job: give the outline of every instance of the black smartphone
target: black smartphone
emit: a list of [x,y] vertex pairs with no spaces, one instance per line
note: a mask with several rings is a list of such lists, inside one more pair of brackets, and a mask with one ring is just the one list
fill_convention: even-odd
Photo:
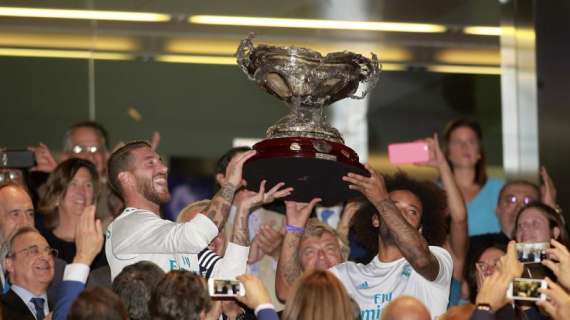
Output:
[[35,156],[33,152],[28,150],[13,150],[7,149],[9,150],[0,151],[0,167],[3,168],[22,168],[22,169],[34,167],[36,162],[35,160]]

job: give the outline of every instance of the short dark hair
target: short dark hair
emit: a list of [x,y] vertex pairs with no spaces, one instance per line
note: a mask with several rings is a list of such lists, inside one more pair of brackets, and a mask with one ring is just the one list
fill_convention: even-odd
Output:
[[[421,181],[413,179],[400,170],[396,175],[384,177],[386,186],[389,192],[398,191],[408,191],[414,194],[420,201],[423,207],[421,220],[422,234],[430,246],[441,246],[444,242],[446,238],[444,212],[446,205],[446,200],[444,191],[431,181]],[[370,202],[366,201],[355,216],[356,218],[354,225],[358,242],[365,246],[371,255],[376,255],[378,251],[378,242],[379,230],[372,225],[372,217],[378,215],[378,211]]]
[[477,294],[477,285],[476,264],[485,251],[489,249],[496,249],[506,253],[507,249],[507,245],[499,234],[483,234],[470,237],[470,243],[468,251],[466,255],[463,273],[469,289],[469,300],[474,304]]
[[125,267],[117,276],[113,281],[112,286],[113,291],[121,298],[128,312],[129,320],[150,320],[150,315],[148,305],[151,298],[152,292],[159,282],[164,277],[165,273],[159,266],[152,262],[148,261],[141,261]]
[[221,174],[225,175],[227,167],[232,158],[237,154],[249,151],[252,148],[245,146],[241,146],[239,147],[234,147],[229,150],[222,155],[218,160],[216,163],[215,172],[215,174],[221,173]]
[[[443,136],[444,140],[444,152],[447,158],[448,149],[450,138],[454,130],[463,127],[467,127],[474,131],[479,141],[479,148],[480,158],[477,162],[475,166],[475,180],[474,182],[480,186],[482,186],[486,183],[487,179],[486,166],[486,157],[484,149],[482,142],[483,138],[482,130],[480,125],[478,121],[471,119],[462,118],[453,120],[446,125]],[[448,159],[451,168],[453,171],[453,166]]]
[[536,184],[526,180],[518,179],[516,180],[510,180],[506,182],[500,190],[498,198],[498,202],[499,204],[501,200],[506,189],[511,186],[516,185],[523,185],[531,187],[538,195],[540,198],[541,191],[540,193],[540,188]]
[[168,273],[158,284],[153,293],[149,304],[149,308],[152,319],[157,320],[172,320],[176,319],[189,320],[198,320],[202,311],[207,312],[210,307],[210,298],[205,286],[204,280],[198,275],[189,271],[181,270],[173,270]]
[[50,175],[46,183],[46,190],[44,196],[40,199],[39,210],[45,217],[45,227],[50,230],[55,228],[59,223],[58,204],[67,191],[70,184],[74,177],[80,169],[84,168],[89,172],[92,178],[94,194],[93,200],[96,204],[99,193],[99,176],[95,165],[90,161],[77,158],[70,158],[60,163]]
[[64,151],[69,152],[73,146],[71,144],[71,136],[76,129],[83,128],[89,128],[95,131],[96,134],[102,142],[102,146],[109,150],[109,136],[107,130],[100,124],[94,121],[83,121],[78,123],[74,124],[68,129],[64,135],[64,139],[63,143],[64,147]]
[[97,320],[101,319],[108,320],[128,320],[128,315],[126,309],[121,300],[114,292],[107,288],[99,287],[85,290],[79,296],[72,304],[68,318],[70,320]]
[[146,141],[142,141],[132,141],[126,144],[115,151],[111,155],[108,161],[108,182],[110,189],[114,192],[124,201],[123,191],[120,185],[118,176],[122,172],[130,170],[132,166],[132,151],[138,149],[147,147],[151,149],[151,145]]

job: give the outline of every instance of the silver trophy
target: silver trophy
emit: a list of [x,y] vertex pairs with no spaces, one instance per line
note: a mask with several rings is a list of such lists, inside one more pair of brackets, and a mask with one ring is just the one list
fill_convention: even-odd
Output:
[[[283,181],[296,189],[290,198],[299,201],[309,200],[315,196],[321,197],[325,205],[334,204],[349,197],[352,193],[340,178],[349,171],[368,174],[359,162],[357,154],[344,144],[344,140],[338,130],[327,124],[324,113],[324,107],[336,101],[346,98],[361,99],[377,84],[380,72],[377,56],[372,53],[372,59],[348,51],[331,53],[324,56],[310,49],[293,47],[279,47],[264,45],[254,46],[251,35],[246,39],[242,40],[237,52],[237,63],[248,77],[269,93],[277,97],[289,106],[290,112],[267,130],[265,139],[253,146],[258,154],[246,164],[245,175],[249,187],[256,188],[262,179],[275,183]],[[323,184],[327,185],[327,191],[322,188]]]

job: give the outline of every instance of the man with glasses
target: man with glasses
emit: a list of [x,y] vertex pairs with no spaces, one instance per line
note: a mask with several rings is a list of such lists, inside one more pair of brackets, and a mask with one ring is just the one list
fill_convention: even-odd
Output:
[[109,156],[108,149],[108,135],[105,129],[96,122],[87,121],[75,124],[64,134],[64,152],[62,156],[62,160],[65,160],[69,158],[79,158],[91,161],[97,168],[98,172],[101,177],[106,177],[106,164]]
[[26,226],[19,229],[13,234],[9,241],[5,243],[7,250],[5,265],[11,285],[10,290],[2,297],[3,311],[3,319],[42,320],[50,311],[47,295],[47,289],[54,276],[54,259],[57,255],[57,250],[50,248],[46,240],[37,230],[30,226]]
[[[13,183],[9,183],[4,185],[0,186],[0,244],[1,244],[8,240],[11,234],[17,229],[24,226],[34,226],[34,209],[31,197],[28,194],[22,186]],[[2,255],[0,257],[0,284],[3,293],[7,289],[6,280],[4,277],[3,263],[5,251],[2,251]]]
[[530,203],[536,201],[540,201],[540,189],[533,183],[523,180],[514,180],[506,183],[500,191],[498,203],[496,209],[496,213],[501,226],[501,231],[500,236],[502,241],[507,244],[512,237],[515,224],[516,217],[521,208]]

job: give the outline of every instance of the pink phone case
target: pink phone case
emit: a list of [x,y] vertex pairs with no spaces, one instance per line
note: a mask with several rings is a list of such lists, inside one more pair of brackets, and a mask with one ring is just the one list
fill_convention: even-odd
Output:
[[389,161],[393,164],[415,163],[419,163],[426,162],[430,160],[429,149],[427,143],[423,142],[410,142],[412,143],[407,143],[389,144],[388,149]]

